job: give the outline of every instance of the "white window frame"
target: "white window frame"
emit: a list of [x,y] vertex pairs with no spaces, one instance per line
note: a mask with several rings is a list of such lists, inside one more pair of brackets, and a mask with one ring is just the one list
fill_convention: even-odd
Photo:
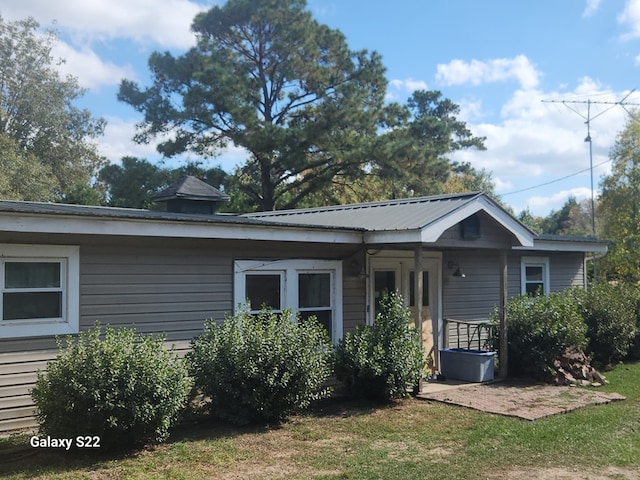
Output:
[[[11,338],[77,334],[79,329],[79,246],[41,245],[22,245],[0,244],[0,338]],[[6,262],[60,262],[60,267],[62,298],[62,316],[58,318],[3,320],[3,310],[4,292],[10,293],[4,288],[5,274],[4,266]],[[30,289],[24,289],[25,293]],[[39,292],[43,289],[35,289]]]
[[526,288],[527,284],[526,275],[526,267],[542,267],[543,294],[546,296],[550,293],[550,276],[549,257],[522,256],[521,259],[521,293],[525,295],[527,291]]
[[[247,308],[245,295],[246,289],[246,274],[281,274],[281,309],[291,309],[294,319],[298,311],[307,309],[300,309],[298,303],[298,275],[312,273],[329,273],[331,281],[332,338],[335,343],[343,337],[342,302],[342,262],[338,260],[267,260],[263,261],[247,260],[235,260],[234,265],[234,312]],[[315,308],[316,311],[322,308]]]

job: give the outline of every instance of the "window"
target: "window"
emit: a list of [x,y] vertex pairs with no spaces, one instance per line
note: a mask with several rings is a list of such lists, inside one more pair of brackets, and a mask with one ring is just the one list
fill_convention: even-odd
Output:
[[381,303],[386,293],[389,294],[397,291],[396,280],[397,275],[399,278],[399,273],[393,269],[388,270],[375,270],[374,273],[374,319],[380,311],[381,307]]
[[249,308],[252,313],[258,313],[263,307],[267,307],[277,312],[281,312],[283,302],[282,298],[283,290],[283,276],[282,272],[271,273],[268,272],[264,273],[250,273],[245,276],[245,297],[249,302]]
[[5,245],[0,245],[0,315],[0,338],[72,334],[79,332],[79,247],[35,245]]
[[460,226],[461,238],[466,239],[478,239],[481,237],[480,232],[480,224],[478,215],[475,214],[461,221]]
[[236,306],[248,305],[250,313],[258,313],[264,305],[277,313],[288,308],[303,321],[313,316],[325,327],[332,341],[336,342],[342,335],[342,265],[340,261],[294,260],[266,261],[252,261],[243,260],[235,262],[234,300]]
[[302,320],[315,316],[317,320],[328,331],[331,337],[332,327],[333,308],[331,300],[331,274],[327,272],[325,273],[298,273],[298,311]]
[[549,260],[545,257],[522,257],[521,262],[521,293],[529,295],[547,295],[549,292]]

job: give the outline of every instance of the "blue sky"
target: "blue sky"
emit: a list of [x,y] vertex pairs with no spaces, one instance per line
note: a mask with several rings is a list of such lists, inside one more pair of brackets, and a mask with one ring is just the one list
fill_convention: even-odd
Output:
[[[591,131],[595,185],[609,170],[609,151],[629,116],[623,107],[598,103],[625,100],[630,110],[640,99],[640,79],[640,0],[539,0],[533,3],[508,0],[399,0],[392,2],[377,0],[308,0],[309,9],[318,21],[344,32],[350,48],[376,50],[382,55],[387,71],[389,100],[404,101],[414,89],[437,89],[461,107],[460,117],[477,136],[486,136],[487,152],[467,151],[454,157],[491,172],[499,194],[518,212],[527,207],[535,214],[544,215],[561,207],[570,194],[581,200],[590,197],[589,144],[585,142],[587,103],[547,103],[542,100],[591,101]],[[128,154],[159,162],[154,145],[137,145],[131,140],[140,117],[130,107],[117,101],[116,94],[121,78],[135,79],[143,85],[149,85],[147,59],[154,50],[182,53],[194,43],[189,27],[195,14],[221,2],[186,0],[56,0],[4,0],[0,12],[6,21],[33,16],[46,28],[54,23],[61,37],[54,54],[67,62],[60,69],[77,77],[87,91],[80,104],[109,123],[98,148],[113,163]],[[230,170],[247,155],[232,147],[210,162]]]

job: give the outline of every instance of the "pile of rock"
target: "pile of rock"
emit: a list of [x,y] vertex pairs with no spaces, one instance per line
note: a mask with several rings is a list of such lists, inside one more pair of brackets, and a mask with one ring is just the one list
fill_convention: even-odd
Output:
[[568,347],[560,358],[553,361],[553,366],[557,373],[552,378],[553,383],[557,385],[573,385],[596,386],[601,386],[608,383],[604,376],[591,366],[589,357],[581,350],[576,347]]

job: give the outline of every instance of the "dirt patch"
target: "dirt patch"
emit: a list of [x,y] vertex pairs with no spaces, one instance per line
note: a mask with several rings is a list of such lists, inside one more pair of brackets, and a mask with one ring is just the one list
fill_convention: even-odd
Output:
[[528,420],[534,420],[548,416],[566,412],[589,405],[603,404],[626,399],[620,394],[602,392],[594,388],[585,387],[555,386],[544,384],[535,384],[512,381],[487,384],[479,384],[467,385],[444,391],[420,394],[419,398],[454,404],[496,414],[519,417]]
[[570,469],[559,467],[553,467],[549,468],[521,469],[515,469],[504,472],[491,473],[487,475],[486,479],[499,480],[530,480],[534,479],[543,480],[571,480],[575,479],[588,480],[636,480],[640,479],[640,474],[635,470],[613,467],[604,467],[595,471],[592,469]]

